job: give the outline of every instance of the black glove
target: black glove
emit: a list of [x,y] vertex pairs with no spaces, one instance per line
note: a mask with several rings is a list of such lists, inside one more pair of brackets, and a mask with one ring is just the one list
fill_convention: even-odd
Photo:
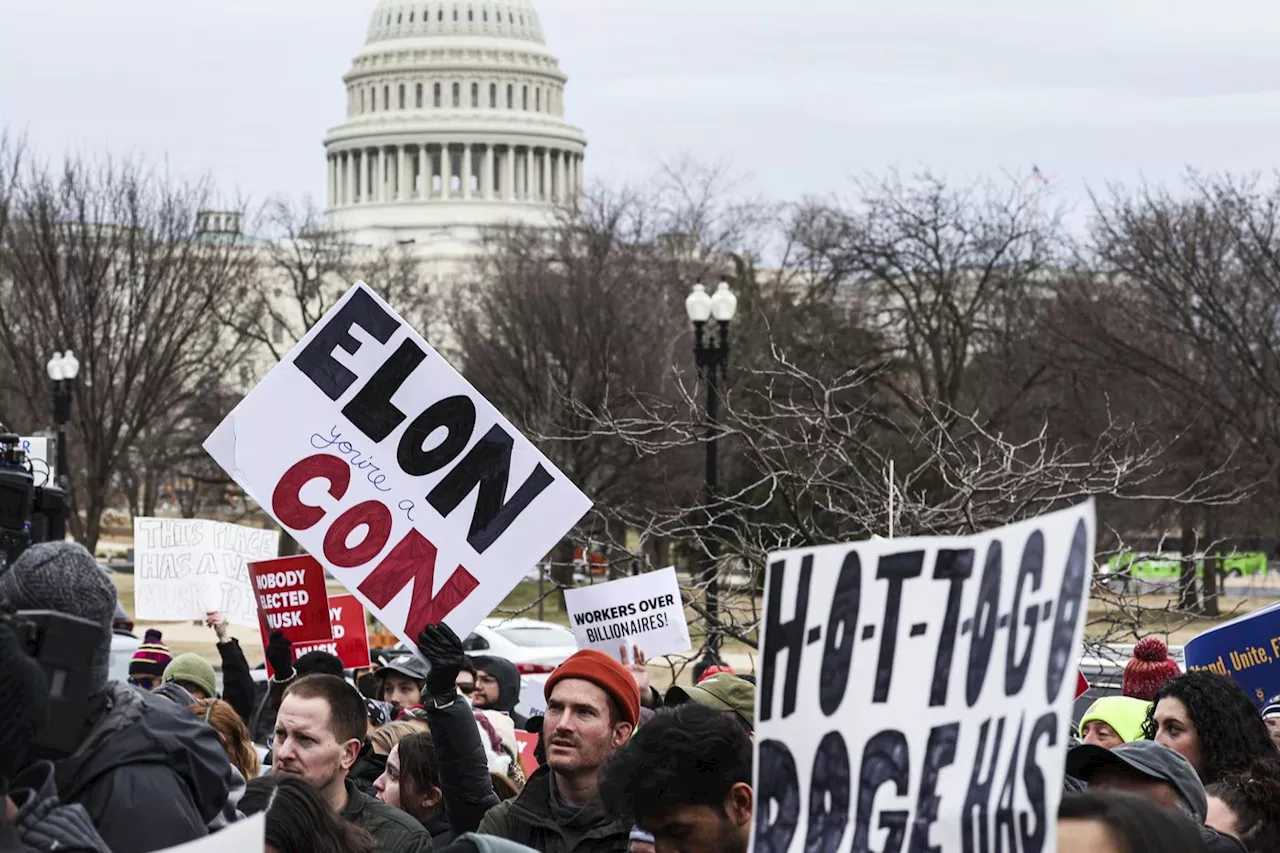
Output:
[[294,674],[292,663],[292,643],[284,636],[283,632],[277,630],[270,634],[264,655],[274,671],[274,678],[278,681],[287,681],[293,678]]
[[442,623],[426,626],[418,637],[418,651],[429,666],[426,684],[429,694],[433,696],[444,696],[455,695],[457,691],[456,684],[458,675],[465,660],[465,655],[461,641],[447,625]]

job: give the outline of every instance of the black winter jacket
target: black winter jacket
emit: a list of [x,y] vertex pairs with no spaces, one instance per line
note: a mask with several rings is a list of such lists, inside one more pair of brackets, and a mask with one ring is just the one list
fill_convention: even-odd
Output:
[[455,836],[475,831],[489,809],[497,805],[499,800],[495,792],[473,710],[460,696],[455,695],[450,702],[448,697],[426,703],[425,713],[435,748],[440,782],[448,820],[447,826],[435,821],[427,825],[437,846],[451,842]]
[[55,763],[57,787],[62,802],[82,805],[112,853],[151,853],[208,835],[207,827],[222,811],[232,783],[231,765],[214,729],[166,699],[112,681],[105,686],[104,706],[91,721],[91,727],[74,754]]
[[236,711],[247,726],[251,721],[256,707],[255,696],[256,687],[251,674],[249,666],[237,639],[229,638],[227,642],[216,644],[222,660],[223,688],[222,698]]
[[63,805],[58,798],[53,765],[45,760],[29,766],[13,782],[13,789],[10,794],[18,810],[11,823],[24,848],[34,851],[58,851],[62,853],[111,853],[93,825],[87,813],[80,805]]

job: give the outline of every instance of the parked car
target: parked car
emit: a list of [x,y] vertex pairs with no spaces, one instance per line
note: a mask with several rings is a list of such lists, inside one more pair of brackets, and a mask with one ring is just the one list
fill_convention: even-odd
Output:
[[[514,663],[521,675],[521,699],[515,710],[526,716],[535,716],[545,711],[542,689],[548,676],[564,660],[577,651],[576,637],[571,630],[559,624],[524,618],[487,618],[463,640],[463,648],[470,655],[489,655],[506,659]],[[409,652],[408,647],[401,643],[394,646],[373,651],[372,656],[378,662]]]
[[108,676],[109,680],[123,682],[128,680],[130,663],[141,642],[131,631],[115,630],[112,636]]

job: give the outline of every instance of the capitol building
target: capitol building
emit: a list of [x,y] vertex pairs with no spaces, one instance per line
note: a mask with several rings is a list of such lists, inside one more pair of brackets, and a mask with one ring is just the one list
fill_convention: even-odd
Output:
[[473,255],[483,229],[506,222],[545,223],[556,206],[575,205],[581,194],[585,135],[564,120],[566,77],[548,48],[533,0],[380,0],[373,12],[365,43],[343,80],[347,93],[345,121],[325,136],[326,212],[331,225],[365,244],[409,243],[423,260],[461,262]]

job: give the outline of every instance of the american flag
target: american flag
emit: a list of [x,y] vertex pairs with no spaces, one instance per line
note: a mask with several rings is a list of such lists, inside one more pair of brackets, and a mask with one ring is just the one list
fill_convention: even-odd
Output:
[[1048,180],[1041,171],[1038,166],[1033,165],[1031,173],[1031,179],[1039,182],[1047,186],[1049,182]]

